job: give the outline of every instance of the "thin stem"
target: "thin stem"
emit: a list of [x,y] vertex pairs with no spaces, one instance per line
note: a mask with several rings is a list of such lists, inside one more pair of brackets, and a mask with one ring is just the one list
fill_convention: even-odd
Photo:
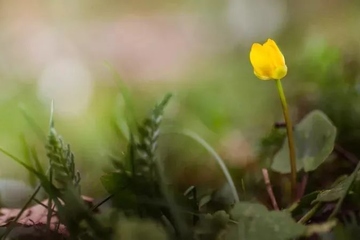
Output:
[[267,191],[269,196],[274,210],[279,210],[279,208],[275,197],[273,192],[269,176],[268,171],[267,169],[263,168],[262,171],[263,176]]
[[284,118],[285,120],[287,132],[288,141],[289,149],[290,162],[291,170],[291,181],[292,195],[294,201],[296,198],[297,193],[296,176],[296,157],[294,140],[292,124],[290,119],[289,114],[287,103],[283,89],[282,85],[281,80],[276,80],[276,83],[278,91],[282,106]]
[[321,202],[319,202],[316,204],[299,220],[298,223],[305,224],[308,220],[312,219],[311,218],[316,212],[321,205]]
[[114,197],[114,194],[111,194],[109,195],[102,200],[91,208],[91,211],[95,211],[102,205],[109,200]]
[[[198,211],[198,206],[197,191],[196,187],[194,187],[193,191],[192,191],[194,203],[193,205],[193,209],[194,211]],[[195,226],[199,218],[198,216],[194,215],[193,216],[193,225]]]
[[[32,194],[27,200],[16,217],[10,222],[3,235],[1,237],[0,235],[0,239],[5,239],[16,226],[17,222],[20,218],[26,209],[28,208],[32,201],[33,201],[40,190],[42,186],[40,182]],[[46,173],[47,175],[50,170],[49,168]]]
[[32,194],[21,209],[17,216],[10,222],[8,227],[6,229],[3,235],[1,237],[0,235],[0,239],[7,239],[7,237],[9,234],[15,227],[17,223],[17,222],[20,218],[24,212],[26,210],[40,190],[41,189],[41,185],[40,182]]

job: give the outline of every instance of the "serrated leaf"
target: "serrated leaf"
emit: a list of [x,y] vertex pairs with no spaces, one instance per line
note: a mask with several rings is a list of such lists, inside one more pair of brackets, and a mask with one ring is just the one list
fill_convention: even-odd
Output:
[[[315,110],[308,114],[294,129],[294,138],[296,154],[297,171],[303,170],[306,172],[312,171],[318,168],[323,163],[333,150],[336,136],[336,128],[325,114],[319,110]],[[283,145],[279,152],[275,156],[271,168],[277,172],[286,174],[291,172],[289,157],[289,149],[287,141],[286,139]]]
[[306,233],[306,228],[304,225],[297,223],[293,220],[288,212],[282,211],[268,211],[263,205],[252,203],[241,202],[236,204],[230,213],[232,219],[238,222],[237,231],[237,239],[258,240],[268,240],[270,235],[272,240],[286,240],[301,236]]
[[60,188],[66,188],[67,185],[71,184],[75,186],[80,190],[79,182],[81,181],[80,175],[75,169],[75,164],[74,155],[71,150],[69,144],[65,144],[61,137],[57,133],[54,127],[53,119],[51,116],[50,125],[51,127],[49,132],[48,139],[46,144],[47,156],[48,157],[52,172]]
[[162,101],[155,106],[150,115],[144,120],[142,124],[138,126],[138,131],[139,135],[135,144],[135,156],[136,154],[134,165],[135,174],[152,178],[156,175],[155,171],[156,153],[157,141],[159,134],[159,129],[164,109],[170,98],[171,98],[171,94],[167,94]]

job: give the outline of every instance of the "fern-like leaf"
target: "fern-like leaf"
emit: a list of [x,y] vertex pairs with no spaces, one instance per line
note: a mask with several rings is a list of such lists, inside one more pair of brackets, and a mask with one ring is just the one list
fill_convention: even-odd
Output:
[[59,186],[61,188],[65,188],[69,183],[76,187],[79,187],[80,178],[80,174],[75,169],[74,155],[71,151],[69,144],[65,144],[62,139],[57,133],[54,127],[52,126],[49,134],[47,144],[46,143],[47,154],[50,164],[54,178]]
[[133,163],[134,167],[135,174],[141,176],[149,177],[153,179],[155,176],[156,151],[157,147],[157,142],[160,132],[159,128],[162,120],[164,108],[166,106],[172,95],[171,94],[167,94],[162,101],[155,106],[149,117],[146,118],[143,122],[143,124],[138,127],[139,136],[135,144],[135,162]]

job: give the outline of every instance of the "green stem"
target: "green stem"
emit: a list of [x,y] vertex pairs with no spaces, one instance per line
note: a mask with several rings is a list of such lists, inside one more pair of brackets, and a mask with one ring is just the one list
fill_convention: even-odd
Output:
[[285,120],[287,132],[290,159],[291,173],[291,184],[292,194],[293,200],[296,200],[297,191],[296,190],[297,186],[296,185],[296,171],[297,173],[296,166],[296,157],[294,140],[292,123],[290,119],[289,114],[287,103],[283,89],[282,85],[281,80],[276,80],[276,83],[278,91],[282,106],[284,118]]
[[298,223],[304,224],[309,220],[310,220],[313,215],[314,215],[321,205],[321,203],[319,202],[316,204],[299,220]]

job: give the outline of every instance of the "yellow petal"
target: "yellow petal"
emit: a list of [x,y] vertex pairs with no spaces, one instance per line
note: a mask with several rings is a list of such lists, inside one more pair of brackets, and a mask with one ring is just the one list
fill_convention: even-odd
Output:
[[274,65],[278,67],[278,66],[282,66],[285,65],[285,59],[282,53],[278,47],[275,41],[271,39],[268,39],[266,43],[265,42],[263,46],[267,49]]
[[254,69],[254,75],[258,77],[259,79],[264,80],[270,80],[273,79],[267,76],[263,75],[262,76],[259,72],[258,74]]
[[263,80],[267,80],[267,79],[271,78],[273,66],[272,65],[271,59],[267,50],[262,45],[258,43],[254,43],[252,46],[250,53],[250,61],[254,69],[254,72],[257,77]]
[[275,41],[268,39],[263,45],[256,43],[253,44],[250,51],[250,61],[254,69],[254,74],[262,80],[277,79],[281,79],[286,76],[287,72],[287,67],[285,63],[285,59],[282,53],[278,47]]

